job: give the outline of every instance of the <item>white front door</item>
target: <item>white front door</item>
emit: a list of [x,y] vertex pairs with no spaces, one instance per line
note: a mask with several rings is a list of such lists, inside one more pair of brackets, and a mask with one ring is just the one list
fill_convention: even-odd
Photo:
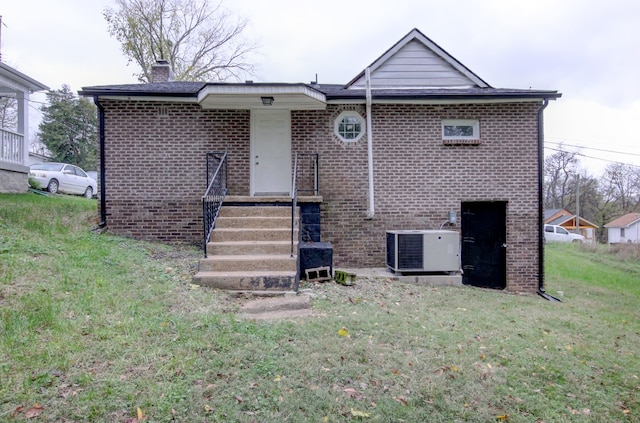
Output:
[[290,127],[290,110],[252,110],[251,139],[251,175],[252,195],[258,196],[263,195],[290,195],[291,183],[291,150]]

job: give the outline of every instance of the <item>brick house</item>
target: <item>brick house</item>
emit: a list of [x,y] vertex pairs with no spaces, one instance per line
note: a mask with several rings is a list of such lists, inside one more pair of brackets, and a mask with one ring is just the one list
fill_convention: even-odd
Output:
[[[441,229],[460,231],[463,283],[522,292],[543,291],[541,221],[542,112],[549,100],[561,97],[556,91],[497,89],[489,85],[415,28],[347,84],[295,83],[209,83],[171,81],[168,63],[157,64],[153,83],[86,87],[79,94],[94,97],[100,116],[101,191],[100,202],[101,220],[115,233],[154,241],[203,243],[203,195],[224,152],[223,181],[226,196],[214,213],[231,223],[224,211],[240,205],[292,207],[293,173],[299,182],[297,204],[301,206],[301,227],[310,241],[330,242],[336,267],[385,267],[386,230]],[[451,211],[459,217],[454,224],[446,224]],[[225,231],[216,225],[212,236]],[[274,277],[271,284],[276,287],[282,281]]]

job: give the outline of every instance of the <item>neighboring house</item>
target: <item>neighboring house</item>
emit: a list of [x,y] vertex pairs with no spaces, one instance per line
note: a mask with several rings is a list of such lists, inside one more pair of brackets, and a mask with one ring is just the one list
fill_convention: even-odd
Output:
[[534,293],[542,287],[542,221],[541,190],[543,141],[541,116],[549,100],[561,97],[557,91],[494,88],[416,29],[411,31],[347,84],[301,83],[218,83],[170,81],[168,63],[156,64],[153,83],[84,87],[79,94],[93,97],[100,114],[101,223],[117,234],[156,241],[202,243],[203,197],[212,171],[207,169],[207,152],[226,152],[226,182],[213,182],[229,188],[220,212],[241,204],[291,205],[292,177],[296,153],[305,154],[306,169],[294,172],[310,190],[301,192],[297,203],[302,205],[302,227],[308,240],[331,242],[334,263],[337,268],[385,267],[386,230],[441,229],[453,210],[460,218],[446,227],[461,232],[461,264],[464,284]]
[[612,244],[615,243],[640,243],[640,213],[629,213],[604,225],[608,232],[608,243]]
[[565,209],[549,209],[544,211],[544,222],[545,224],[561,226],[570,232],[574,233],[578,233],[584,236],[586,242],[596,242],[596,231],[599,227],[591,222],[581,217],[578,218],[576,215],[571,213]]
[[48,87],[5,64],[0,61],[0,90],[4,93],[8,93],[16,97],[17,109],[17,128],[0,128],[0,193],[15,193],[26,192],[28,188],[29,158],[28,146],[29,142],[28,123],[29,99],[30,93],[48,89]]
[[27,166],[31,166],[33,164],[51,161],[50,152],[44,146],[34,147],[32,146],[29,150],[28,155]]

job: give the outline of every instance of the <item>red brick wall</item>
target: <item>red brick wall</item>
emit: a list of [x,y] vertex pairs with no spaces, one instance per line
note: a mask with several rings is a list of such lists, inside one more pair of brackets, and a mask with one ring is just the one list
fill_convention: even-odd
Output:
[[[372,111],[373,120],[375,215],[373,219],[366,219],[368,206],[367,145],[366,137],[353,144],[342,143],[332,134],[333,120],[345,107],[330,106],[325,112],[292,112],[293,149],[320,153],[320,186],[324,201],[322,208],[322,240],[333,243],[335,265],[344,267],[385,266],[385,231],[392,229],[438,229],[450,210],[460,211],[461,203],[467,201],[507,201],[507,288],[513,291],[536,291],[538,282],[537,224],[538,220],[537,189],[537,103],[513,104],[420,106],[402,105],[374,105]],[[441,119],[480,119],[481,144],[477,146],[444,146],[441,135]],[[348,106],[359,110],[365,116],[361,106]]]
[[[355,143],[343,143],[333,135],[333,120],[345,109],[357,110],[365,114],[363,106],[330,106],[324,111],[292,111],[292,152],[320,153],[320,187],[324,202],[322,206],[322,239],[333,243],[335,265],[345,267],[385,266],[385,231],[392,229],[438,229],[450,210],[460,211],[461,201],[507,201],[507,288],[513,291],[535,291],[538,283],[537,217],[537,103],[477,105],[373,105],[375,217],[367,220],[368,196],[367,137]],[[229,151],[229,194],[249,195],[250,111],[208,111],[191,104],[165,104],[161,113],[156,102],[125,102],[104,100],[106,136],[106,207],[108,228],[117,233],[143,239],[166,241],[202,242],[201,197],[205,188],[205,153],[212,151]],[[441,119],[480,119],[481,144],[477,146],[444,146],[441,137]]]
[[177,242],[202,242],[202,209],[201,198],[206,188],[206,153],[213,151],[228,151],[229,169],[234,169],[229,174],[228,186],[231,194],[248,194],[249,179],[250,117],[249,111],[206,111],[194,104],[162,104],[142,101],[130,102],[102,100],[105,113],[105,177],[107,225],[113,232],[142,239]]

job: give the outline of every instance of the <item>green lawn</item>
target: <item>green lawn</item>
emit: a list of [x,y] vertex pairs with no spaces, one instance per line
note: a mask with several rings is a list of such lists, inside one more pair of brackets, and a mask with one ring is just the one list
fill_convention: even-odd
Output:
[[[0,421],[75,422],[433,422],[625,422],[640,421],[640,277],[640,261],[611,254],[607,247],[548,244],[546,253],[547,293],[562,297],[563,303],[548,302],[536,295],[517,295],[481,289],[419,287],[386,280],[359,280],[352,288],[331,283],[301,286],[312,291],[314,316],[300,321],[257,322],[239,319],[235,312],[245,299],[190,284],[200,252],[199,248],[145,243],[93,231],[97,221],[95,199],[26,195],[0,195]],[[346,328],[350,336],[339,336],[340,328]]]

